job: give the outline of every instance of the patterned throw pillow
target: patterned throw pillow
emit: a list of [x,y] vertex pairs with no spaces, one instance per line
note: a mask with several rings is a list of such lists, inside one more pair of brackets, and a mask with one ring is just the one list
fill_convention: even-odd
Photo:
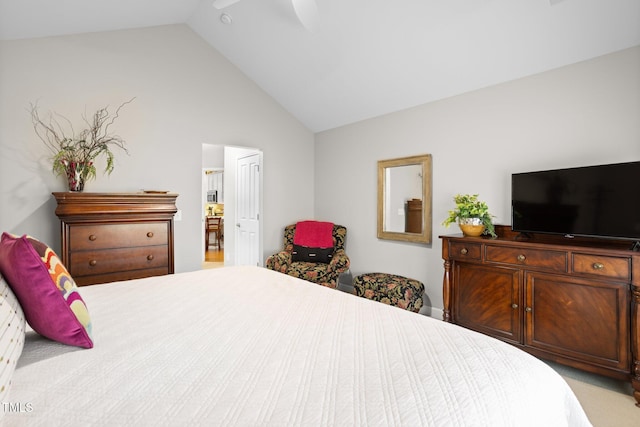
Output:
[[[6,402],[13,373],[24,346],[25,336],[25,317],[22,309],[16,297],[4,279],[0,275],[0,402]],[[0,411],[0,418],[4,415],[4,411]]]
[[55,253],[46,244],[27,236],[18,237],[4,232],[0,244],[0,271],[17,297],[24,312],[26,320],[35,331],[48,338],[66,344],[86,348],[93,348],[93,343],[91,336],[91,321],[85,304],[74,281]]

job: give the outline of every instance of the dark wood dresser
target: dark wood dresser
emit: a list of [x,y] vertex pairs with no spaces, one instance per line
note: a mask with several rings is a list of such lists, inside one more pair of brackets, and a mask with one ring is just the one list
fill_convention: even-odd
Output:
[[422,199],[410,199],[405,204],[405,232],[410,233],[422,233],[422,221],[423,217],[422,212]]
[[591,372],[631,381],[636,399],[640,404],[640,339],[639,335],[640,315],[640,252],[631,251],[631,242],[531,234],[526,238],[512,231],[509,226],[496,226],[497,239],[456,236],[440,236],[443,242],[444,276],[443,286],[444,320],[501,339],[539,357]]
[[58,204],[55,212],[61,221],[61,257],[63,263],[79,286],[169,274],[174,273],[174,250],[173,227],[174,215],[177,211],[176,203],[177,193],[111,193],[57,192],[53,194]]

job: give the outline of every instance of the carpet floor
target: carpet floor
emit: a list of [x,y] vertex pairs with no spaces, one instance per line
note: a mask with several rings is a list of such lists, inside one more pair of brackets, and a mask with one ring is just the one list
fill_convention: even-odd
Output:
[[577,397],[594,427],[640,427],[640,407],[635,406],[635,400],[632,395],[633,390],[629,382],[621,381],[598,375],[592,374],[550,362],[546,362],[563,376]]

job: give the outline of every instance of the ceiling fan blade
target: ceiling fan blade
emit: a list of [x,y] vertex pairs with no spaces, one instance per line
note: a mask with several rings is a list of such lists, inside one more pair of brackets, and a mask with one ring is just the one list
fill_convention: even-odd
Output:
[[222,9],[232,5],[239,1],[240,0],[214,0],[212,4],[212,6],[216,8],[217,9]]
[[319,17],[317,5],[315,0],[292,0],[292,4],[295,12],[298,18],[304,27],[309,31],[313,32],[318,29],[319,23]]

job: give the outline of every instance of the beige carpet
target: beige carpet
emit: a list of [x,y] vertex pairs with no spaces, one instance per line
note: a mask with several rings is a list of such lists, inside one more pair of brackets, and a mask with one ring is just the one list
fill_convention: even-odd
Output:
[[584,372],[571,368],[546,362],[562,375],[572,389],[582,405],[587,415],[594,427],[640,427],[640,407],[635,406],[635,400],[632,395],[632,388],[630,383]]

